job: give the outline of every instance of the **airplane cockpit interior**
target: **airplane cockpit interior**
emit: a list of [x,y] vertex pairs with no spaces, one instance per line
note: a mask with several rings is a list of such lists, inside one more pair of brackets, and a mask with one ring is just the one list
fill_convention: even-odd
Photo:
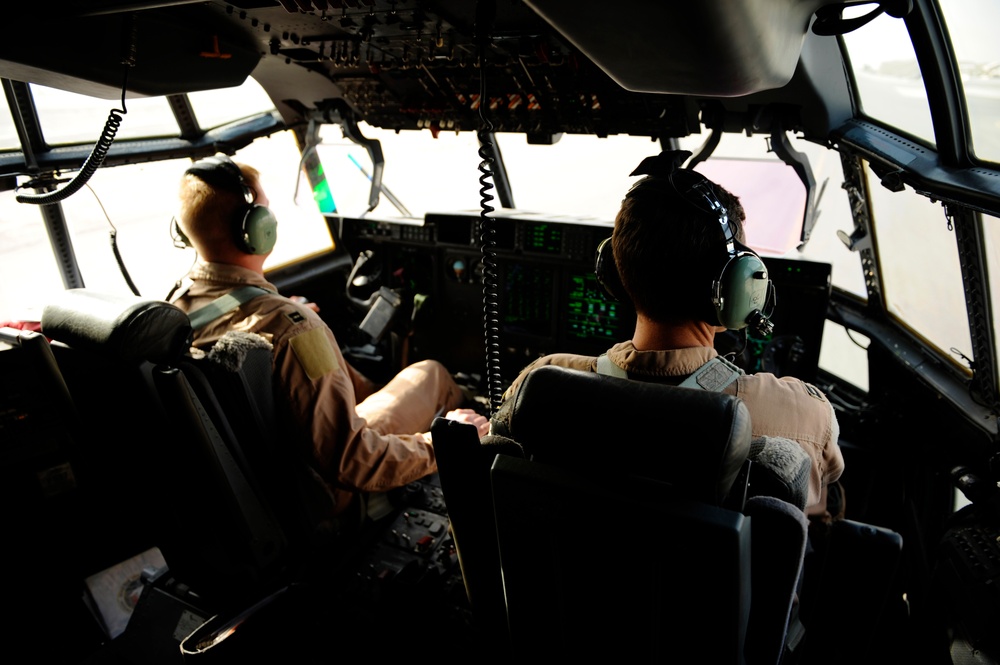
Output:
[[[8,29],[0,48],[0,411],[0,475],[7,529],[6,565],[18,659],[71,665],[167,665],[254,662],[326,663],[342,657],[484,662],[529,658],[790,665],[917,661],[945,665],[1000,664],[1000,317],[1000,50],[997,0],[700,0],[696,2],[515,0],[52,0],[5,7]],[[325,518],[333,501],[317,470],[286,444],[269,340],[236,329],[206,348],[192,348],[199,321],[175,305],[185,277],[200,258],[177,224],[177,183],[193,162],[222,154],[258,170],[279,230],[261,270],[279,294],[310,306],[331,331],[347,364],[380,386],[417,361],[439,360],[462,388],[465,405],[494,421],[489,435],[442,416],[427,425],[437,472],[366,499],[366,528],[346,536]],[[813,450],[755,430],[744,396],[545,365],[521,378],[527,364],[557,353],[596,357],[632,338],[643,316],[602,279],[600,261],[639,163],[666,151],[737,197],[746,214],[744,246],[763,266],[740,278],[768,285],[744,322],[717,326],[713,347],[735,371],[801,381],[831,408],[845,472],[826,489],[825,513],[805,514]],[[722,276],[710,286],[720,306]]]

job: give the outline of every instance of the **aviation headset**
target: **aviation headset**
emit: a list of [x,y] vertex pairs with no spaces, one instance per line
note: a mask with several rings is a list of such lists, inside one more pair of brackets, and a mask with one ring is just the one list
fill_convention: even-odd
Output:
[[[749,327],[762,337],[769,335],[773,330],[773,324],[764,312],[774,290],[762,259],[752,250],[737,240],[726,208],[721,202],[712,183],[699,172],[678,167],[691,153],[687,151],[665,151],[659,155],[647,158],[630,174],[647,176],[633,185],[625,197],[630,198],[641,192],[652,192],[681,199],[719,227],[722,246],[718,256],[718,266],[709,266],[709,271],[716,276],[711,283],[710,308],[706,307],[704,318],[711,325],[720,325],[731,330],[740,330]],[[596,255],[595,273],[599,282],[611,298],[626,302],[628,298],[621,283],[612,250],[611,237],[599,243]]]
[[[234,221],[234,233],[235,241],[240,250],[248,254],[261,255],[266,254],[272,250],[275,244],[277,235],[277,221],[272,211],[266,207],[254,203],[254,192],[247,184],[238,166],[226,154],[218,153],[216,155],[199,160],[186,170],[185,174],[192,174],[212,186],[241,194],[246,202],[246,210],[239,213]],[[190,242],[175,222],[175,232],[186,246],[190,246]]]

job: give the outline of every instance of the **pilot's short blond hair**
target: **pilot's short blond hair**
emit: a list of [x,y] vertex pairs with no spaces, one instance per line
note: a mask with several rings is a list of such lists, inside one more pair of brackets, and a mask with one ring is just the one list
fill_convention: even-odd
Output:
[[[179,192],[179,212],[178,223],[181,230],[201,256],[210,259],[217,251],[237,246],[238,230],[248,205],[243,195],[236,190],[216,187],[193,174],[186,174],[181,177]],[[236,162],[245,182],[256,196],[259,189],[260,173],[255,167]]]

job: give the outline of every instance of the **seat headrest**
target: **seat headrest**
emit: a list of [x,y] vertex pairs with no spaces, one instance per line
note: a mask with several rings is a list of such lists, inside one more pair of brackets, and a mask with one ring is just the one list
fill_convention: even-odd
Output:
[[43,334],[64,344],[112,358],[129,362],[148,361],[156,363],[172,363],[189,350],[193,329],[186,313],[170,303],[128,295],[102,293],[82,288],[66,290],[44,307],[41,324]]
[[613,474],[635,475],[669,483],[689,497],[719,505],[724,501],[749,453],[752,434],[748,407],[736,396],[688,388],[630,380],[553,366],[542,366],[531,371],[494,417],[496,433],[512,438],[524,447],[525,456],[538,462],[575,467],[593,467],[609,477]]

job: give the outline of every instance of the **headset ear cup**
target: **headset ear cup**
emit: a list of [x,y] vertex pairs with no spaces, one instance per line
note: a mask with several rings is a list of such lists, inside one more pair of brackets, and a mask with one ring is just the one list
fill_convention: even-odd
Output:
[[598,281],[608,296],[614,300],[621,302],[628,302],[629,298],[622,285],[613,254],[611,239],[610,237],[601,242],[596,250],[595,273]]
[[242,221],[241,227],[238,231],[237,243],[243,251],[249,254],[260,255],[268,254],[274,247],[277,237],[277,221],[271,210],[265,206],[253,205],[247,212]]
[[763,311],[768,297],[770,280],[765,265],[758,255],[749,251],[737,252],[727,263],[720,274],[715,290],[714,301],[718,324],[732,330],[740,330],[748,326],[752,314]]

